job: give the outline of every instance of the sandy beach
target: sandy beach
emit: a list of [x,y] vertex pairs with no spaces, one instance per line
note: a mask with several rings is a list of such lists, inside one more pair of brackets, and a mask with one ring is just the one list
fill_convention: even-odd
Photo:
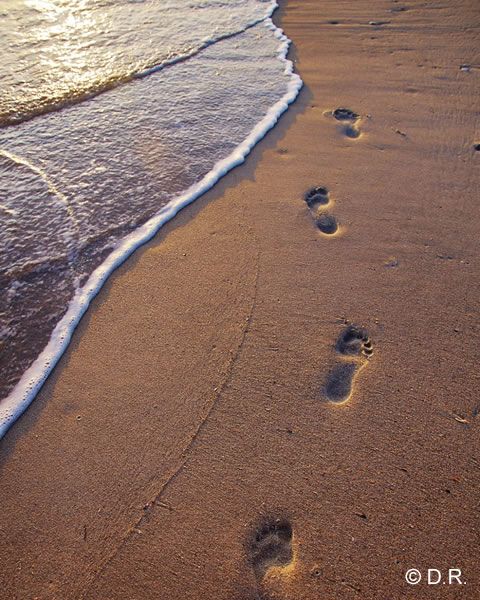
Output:
[[[293,42],[290,55],[304,83],[300,96],[243,164],[224,177],[215,187],[171,221],[110,278],[83,319],[66,354],[28,410],[0,443],[0,596],[8,600],[324,600],[475,599],[480,597],[478,492],[480,483],[479,312],[479,184],[478,119],[480,10],[475,0],[405,1],[286,0],[273,18]],[[412,568],[420,570],[422,581],[410,586],[404,576]],[[437,569],[444,579],[436,585],[428,585],[428,569]],[[313,187],[322,188],[309,208],[304,195]],[[461,571],[460,581],[448,579],[449,568]]]

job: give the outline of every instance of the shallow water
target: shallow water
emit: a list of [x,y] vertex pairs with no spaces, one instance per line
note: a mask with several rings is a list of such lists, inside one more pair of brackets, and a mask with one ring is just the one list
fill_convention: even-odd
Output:
[[[24,409],[66,345],[75,323],[109,272],[160,225],[242,159],[256,140],[261,138],[296,95],[301,82],[282,57],[287,48],[270,19],[262,20],[272,5],[252,0],[204,3],[177,1],[182,8],[176,18],[166,8],[174,3],[143,2],[132,24],[141,23],[139,47],[129,48],[130,31],[112,48],[108,47],[103,28],[98,47],[91,49],[91,65],[99,64],[98,78],[107,63],[119,59],[122,71],[151,65],[152,57],[167,56],[165,48],[155,54],[152,49],[162,36],[156,31],[149,45],[143,37],[145,24],[168,15],[164,23],[175,31],[170,44],[178,53],[198,45],[188,58],[125,83],[94,97],[0,129],[0,287],[0,397],[11,396],[0,405],[0,432]],[[71,82],[62,65],[45,69],[32,88],[34,95],[31,106],[35,112],[37,91],[54,80],[68,86]],[[112,2],[78,2],[103,22],[98,15],[112,11]],[[133,4],[120,2],[120,15],[131,15]],[[26,2],[21,4],[53,4],[62,6],[68,3]],[[195,21],[195,27],[186,27],[185,18]],[[121,30],[117,14],[111,24]],[[208,38],[209,42],[200,52],[197,47]],[[21,42],[22,53],[26,53],[28,44]],[[20,100],[17,109],[22,112],[24,99]],[[106,56],[100,50],[107,45]]]
[[253,0],[7,0],[0,3],[0,54],[2,58],[0,66],[0,122],[9,122],[23,119],[33,114],[112,86],[127,80],[139,72],[196,52],[200,48],[226,35],[241,31],[270,12],[272,3]]

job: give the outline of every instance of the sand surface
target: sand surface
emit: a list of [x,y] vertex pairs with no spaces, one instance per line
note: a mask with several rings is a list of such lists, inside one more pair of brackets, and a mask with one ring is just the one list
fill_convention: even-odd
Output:
[[[479,7],[475,0],[405,1],[288,0],[275,17],[295,44],[291,53],[306,85],[296,103],[242,166],[169,224],[110,279],[74,336],[73,344],[35,402],[0,443],[0,596],[7,599],[196,600],[469,599],[480,598],[478,497],[480,480],[479,319],[479,154],[472,146],[478,141]],[[320,233],[302,196],[312,186],[327,186],[331,199],[322,209],[341,225],[334,236]],[[461,569],[464,585],[408,585],[403,577],[410,568]],[[374,350],[372,356],[343,356],[335,342],[351,322],[367,329]],[[329,113],[342,106],[361,115],[355,126],[361,137],[346,136],[347,126]],[[352,396],[340,405],[325,397],[343,397],[353,374]]]

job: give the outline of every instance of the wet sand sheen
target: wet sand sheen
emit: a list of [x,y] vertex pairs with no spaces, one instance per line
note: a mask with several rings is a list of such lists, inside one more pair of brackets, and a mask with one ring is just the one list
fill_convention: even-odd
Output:
[[[290,600],[357,597],[377,600],[409,593],[403,575],[409,567],[461,568],[468,585],[448,593],[473,600],[478,589],[475,496],[480,474],[475,458],[479,440],[474,375],[478,361],[478,256],[476,200],[478,155],[473,148],[477,71],[463,72],[458,64],[473,63],[475,4],[466,0],[426,6],[412,0],[404,12],[393,2],[289,0],[281,15],[282,25],[294,43],[298,69],[307,86],[298,101],[245,164],[163,229],[155,241],[129,261],[102,291],[55,374],[31,408],[2,441],[1,582],[12,597],[115,599],[124,598],[250,600],[262,597]],[[330,368],[341,361],[369,361],[354,378],[351,396],[343,403],[321,401]],[[304,195],[314,187],[326,187],[330,198],[323,210],[337,219],[341,229],[332,235],[320,231]],[[370,359],[345,353],[344,334],[353,323],[366,330],[375,352]],[[360,116],[360,137],[349,137],[331,111],[347,107]],[[437,591],[425,587],[413,591],[433,600]]]

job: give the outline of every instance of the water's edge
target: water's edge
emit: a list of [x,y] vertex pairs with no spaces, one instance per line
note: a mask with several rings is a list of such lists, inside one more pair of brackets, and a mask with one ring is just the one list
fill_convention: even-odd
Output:
[[112,272],[124,262],[138,248],[150,240],[166,222],[170,221],[179,211],[213,187],[218,180],[235,167],[244,162],[247,156],[253,148],[277,122],[279,118],[296,98],[303,84],[301,78],[293,72],[293,63],[287,57],[290,41],[274,23],[271,17],[264,18],[265,25],[280,42],[277,58],[285,64],[285,74],[291,76],[286,94],[270,108],[265,116],[251,131],[245,140],[227,157],[216,163],[213,169],[198,182],[181,195],[173,199],[152,218],[143,225],[120,241],[104,262],[92,273],[84,286],[78,290],[69,305],[68,310],[56,326],[47,345],[28,369],[24,373],[10,394],[0,402],[0,439],[4,436],[13,423],[19,418],[31,403],[67,348],[74,331],[90,304]]

